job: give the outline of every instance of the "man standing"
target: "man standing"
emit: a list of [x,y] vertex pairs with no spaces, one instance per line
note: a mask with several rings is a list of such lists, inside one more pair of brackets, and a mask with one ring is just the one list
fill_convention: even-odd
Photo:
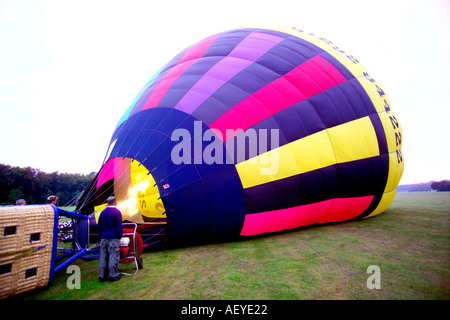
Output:
[[122,215],[119,209],[116,208],[117,202],[115,197],[111,196],[106,200],[107,204],[106,208],[101,212],[98,221],[98,232],[101,239],[100,246],[99,269],[99,281],[103,282],[107,280],[116,281],[120,279],[120,276],[118,270],[118,265],[120,257],[120,240],[123,236],[122,219]]

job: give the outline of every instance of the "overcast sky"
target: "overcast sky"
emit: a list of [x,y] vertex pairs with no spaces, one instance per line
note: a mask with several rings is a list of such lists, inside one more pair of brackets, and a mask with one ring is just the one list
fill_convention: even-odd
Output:
[[66,1],[62,0],[0,0],[0,163],[23,167],[29,166],[48,172],[88,173],[99,170],[115,127],[123,113],[152,75],[181,50],[210,35],[223,31],[249,25],[287,25],[323,36],[354,56],[364,65],[389,96],[391,105],[403,128],[403,150],[405,169],[401,184],[450,179],[450,90],[450,0],[407,1],[391,0],[364,1],[278,0],[188,0],[141,1],[87,0]]

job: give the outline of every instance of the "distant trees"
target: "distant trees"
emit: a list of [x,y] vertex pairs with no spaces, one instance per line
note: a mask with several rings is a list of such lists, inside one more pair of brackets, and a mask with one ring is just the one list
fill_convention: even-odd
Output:
[[431,191],[431,182],[426,182],[428,183],[420,183],[404,185],[399,185],[397,188],[397,192],[427,192]]
[[450,191],[450,181],[448,180],[443,180],[439,182],[432,182],[431,184],[431,188],[432,190],[441,191]]
[[58,205],[66,205],[74,202],[80,194],[94,177],[96,173],[93,172],[88,175],[61,173],[57,172],[47,173],[41,171],[30,167],[23,168],[0,164],[0,205],[15,204],[16,200],[22,198],[26,200],[27,204],[41,204],[46,203],[47,196],[54,195],[59,197]]

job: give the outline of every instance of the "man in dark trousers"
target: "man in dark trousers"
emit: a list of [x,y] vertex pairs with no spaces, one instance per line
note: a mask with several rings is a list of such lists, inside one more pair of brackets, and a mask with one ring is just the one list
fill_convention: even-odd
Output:
[[117,202],[115,197],[111,196],[106,200],[107,204],[106,208],[101,212],[98,221],[98,232],[101,239],[100,246],[99,269],[99,281],[103,282],[108,280],[112,281],[116,281],[120,279],[120,275],[118,271],[118,265],[120,257],[120,240],[123,236],[122,217],[120,210],[116,208]]

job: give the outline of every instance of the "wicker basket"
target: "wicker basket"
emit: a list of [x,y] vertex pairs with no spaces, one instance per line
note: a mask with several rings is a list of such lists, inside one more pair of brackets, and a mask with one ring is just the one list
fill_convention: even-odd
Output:
[[52,266],[52,250],[55,227],[55,212],[52,206],[48,205],[33,205],[31,206],[14,206],[0,207],[0,299],[24,293],[48,285]]

